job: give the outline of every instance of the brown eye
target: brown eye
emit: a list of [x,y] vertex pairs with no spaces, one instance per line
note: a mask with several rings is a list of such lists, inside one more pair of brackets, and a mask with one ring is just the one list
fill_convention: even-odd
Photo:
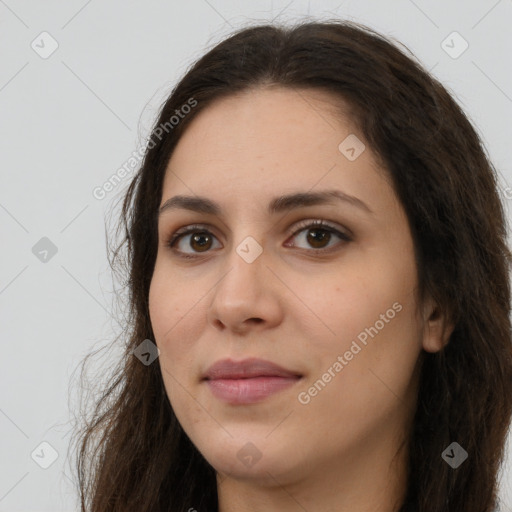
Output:
[[[305,221],[301,223],[300,228],[293,233],[292,238],[297,238],[300,240],[305,240],[306,247],[301,247],[298,245],[286,243],[286,247],[296,247],[307,250],[314,253],[328,253],[332,250],[337,250],[339,245],[341,245],[352,240],[350,236],[333,227],[321,220],[314,221]],[[192,225],[183,228],[174,233],[166,244],[169,247],[182,258],[191,258],[198,257],[203,253],[208,253],[210,249],[215,248],[213,244],[217,240],[210,230],[205,229],[205,225]],[[342,241],[339,243],[329,245],[334,237]]]
[[[185,257],[193,257],[193,253],[200,253],[207,252],[212,246],[215,236],[209,231],[202,226],[190,226],[178,231],[171,237],[171,240],[166,244],[177,252],[181,254]],[[180,246],[176,249],[174,249],[175,245]],[[188,251],[192,248],[192,252]],[[187,238],[189,239],[187,244]]]
[[325,229],[319,228],[308,229],[307,241],[315,248],[323,248],[325,243],[330,241],[331,237],[331,232]]
[[200,232],[191,236],[190,241],[190,247],[200,252],[207,250],[212,246],[212,240],[211,235],[207,232]]
[[335,249],[337,244],[328,245],[332,240],[333,235],[345,243],[353,240],[350,236],[331,226],[321,221],[305,221],[300,227],[301,229],[296,230],[293,234],[292,238],[303,240],[306,245],[304,248],[294,244],[291,246],[305,249],[312,248],[316,251],[321,252],[328,252],[331,248]]

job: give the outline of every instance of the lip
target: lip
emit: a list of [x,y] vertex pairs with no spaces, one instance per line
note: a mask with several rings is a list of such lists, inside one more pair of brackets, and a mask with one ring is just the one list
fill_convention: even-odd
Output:
[[220,360],[211,365],[203,376],[203,380],[232,379],[247,379],[257,377],[279,377],[290,378],[303,377],[299,373],[286,369],[272,362],[257,358],[250,358],[239,361],[235,361],[229,358]]
[[247,404],[256,403],[295,384],[302,378],[301,374],[284,368],[272,362],[255,358],[250,358],[238,362],[231,359],[219,360],[210,367],[203,376],[203,381],[205,381],[214,396],[231,404]]
[[302,379],[299,377],[270,377],[257,377],[242,379],[224,379],[204,380],[215,397],[233,405],[251,404],[259,402],[276,393],[292,386]]

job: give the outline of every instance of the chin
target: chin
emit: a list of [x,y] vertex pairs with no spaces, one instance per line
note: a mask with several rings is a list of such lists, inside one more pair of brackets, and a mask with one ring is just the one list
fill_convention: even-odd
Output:
[[[219,474],[238,480],[249,480],[261,485],[276,486],[276,480],[280,482],[286,480],[286,475],[291,476],[294,467],[300,467],[299,461],[294,462],[291,456],[291,447],[279,443],[275,440],[266,439],[264,434],[259,439],[255,436],[245,435],[240,438],[236,437],[230,438],[221,443],[212,443],[208,445],[206,450],[202,452],[204,457]],[[214,452],[212,446],[217,446]]]

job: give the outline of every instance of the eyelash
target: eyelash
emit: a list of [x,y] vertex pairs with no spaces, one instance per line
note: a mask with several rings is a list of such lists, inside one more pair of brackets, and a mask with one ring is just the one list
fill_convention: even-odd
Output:
[[[165,245],[174,251],[181,257],[187,259],[193,259],[201,257],[205,253],[197,253],[197,255],[188,254],[174,249],[174,244],[182,237],[194,233],[199,232],[214,236],[206,227],[204,224],[194,224],[180,229],[173,233],[166,242]],[[302,231],[307,230],[312,228],[321,229],[330,233],[334,234],[340,238],[345,242],[349,242],[353,240],[349,235],[340,231],[331,225],[322,220],[318,220],[312,221],[308,220],[300,223],[290,237],[294,237]],[[317,253],[329,253],[337,249],[332,247],[328,249],[311,249],[310,252]]]

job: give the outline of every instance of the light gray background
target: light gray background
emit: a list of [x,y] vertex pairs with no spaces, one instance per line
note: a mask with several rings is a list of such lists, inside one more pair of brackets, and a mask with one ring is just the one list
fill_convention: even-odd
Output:
[[[0,416],[0,511],[66,511],[79,510],[66,456],[70,437],[68,390],[74,368],[86,353],[111,339],[117,326],[111,315],[114,295],[105,249],[105,217],[126,188],[131,175],[102,201],[91,193],[121,167],[143,143],[162,101],[190,63],[233,30],[251,21],[298,20],[309,14],[318,18],[341,17],[360,21],[404,43],[452,91],[480,132],[490,155],[499,172],[509,219],[512,194],[511,148],[512,78],[510,73],[512,1],[371,0],[357,1],[277,1],[193,0],[188,2],[75,0],[69,1],[0,0],[0,157],[1,161],[0,218],[2,246],[0,272],[0,326],[2,338]],[[510,449],[501,487],[502,511],[512,511],[512,453]],[[455,30],[470,44],[467,50],[456,59],[446,53],[441,44]],[[59,251],[44,264],[32,253],[32,247],[43,237],[49,238]],[[43,463],[52,453],[39,443],[46,441],[58,452],[58,458],[47,470],[40,467],[30,456],[35,449]],[[41,52],[50,49],[49,36],[39,36],[45,30],[58,42],[58,49],[45,60],[31,46],[32,42]]]

